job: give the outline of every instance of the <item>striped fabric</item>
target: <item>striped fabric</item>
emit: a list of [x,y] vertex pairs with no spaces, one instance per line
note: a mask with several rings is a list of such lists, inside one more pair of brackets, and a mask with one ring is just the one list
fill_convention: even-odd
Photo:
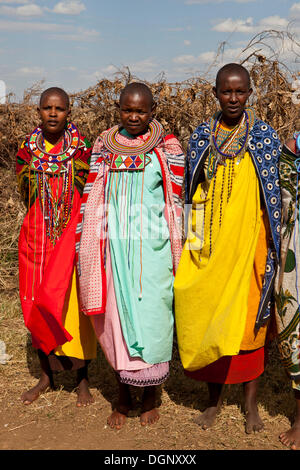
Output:
[[[88,200],[96,180],[100,188],[93,203],[100,207],[104,204],[105,185],[110,167],[103,162],[107,154],[100,136],[95,143],[90,163],[90,172],[83,193],[79,220],[76,232],[76,259],[81,289],[81,307],[84,313],[91,315],[105,312],[106,292],[106,284],[103,260],[99,258],[104,237],[100,237],[100,248],[94,241],[91,235],[82,237],[83,227],[88,231],[94,230],[94,217],[89,218],[88,226],[86,227],[85,213]],[[182,210],[182,189],[184,174],[184,156],[179,141],[172,135],[167,135],[154,150],[160,163],[163,178],[166,207],[166,217],[169,228],[173,259],[174,272],[176,271],[180,258],[182,246],[181,240],[182,236],[181,226]],[[85,269],[82,270],[81,251],[84,251]],[[93,200],[89,200],[90,206]]]

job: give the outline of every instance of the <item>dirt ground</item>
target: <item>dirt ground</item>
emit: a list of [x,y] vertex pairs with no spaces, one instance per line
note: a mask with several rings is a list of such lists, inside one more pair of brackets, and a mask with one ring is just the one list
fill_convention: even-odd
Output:
[[71,373],[56,373],[55,378],[56,390],[48,392],[31,405],[26,406],[21,403],[20,396],[23,391],[35,384],[39,376],[39,368],[36,354],[32,346],[16,303],[10,306],[15,315],[0,312],[0,338],[7,344],[7,351],[12,357],[8,363],[0,366],[0,450],[162,450],[194,450],[288,450],[279,442],[278,434],[289,427],[293,415],[294,407],[292,391],[280,363],[276,346],[271,346],[269,363],[260,383],[259,402],[259,409],[265,425],[264,431],[248,436],[244,430],[244,418],[241,407],[242,399],[242,389],[241,385],[227,386],[224,397],[225,402],[214,428],[203,431],[193,422],[193,418],[205,408],[207,397],[206,385],[184,377],[175,346],[170,377],[161,389],[158,402],[160,413],[160,420],[155,426],[141,427],[138,416],[140,399],[140,393],[135,394],[135,410],[128,419],[124,428],[118,431],[110,429],[106,424],[106,420],[117,397],[117,391],[114,374],[99,351],[97,359],[92,362],[89,369],[91,390],[95,400],[94,404],[85,408],[76,408],[75,376]]

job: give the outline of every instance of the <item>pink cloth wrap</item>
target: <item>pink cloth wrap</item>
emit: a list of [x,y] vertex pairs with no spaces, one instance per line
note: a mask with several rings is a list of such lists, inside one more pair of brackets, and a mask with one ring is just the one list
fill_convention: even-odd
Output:
[[[140,359],[130,357],[122,332],[115,293],[108,239],[106,244],[105,263],[104,265],[104,246],[107,236],[105,206],[105,187],[110,167],[104,162],[103,144],[100,136],[94,145],[89,176],[82,200],[81,217],[77,229],[77,246],[81,309],[90,316],[98,340],[109,364],[119,373],[120,381],[126,383],[138,386],[157,385],[163,382],[169,374],[169,363],[149,364]],[[184,167],[184,156],[178,140],[173,136],[166,136],[154,150],[159,161],[161,168],[165,198],[165,215],[169,228],[173,262],[173,270],[175,274],[180,258],[182,247],[181,218],[182,209],[181,202],[181,196]],[[119,134],[118,140],[128,146],[137,144],[137,139],[129,139]]]
[[[100,152],[104,149],[100,136],[94,145],[91,164],[91,172],[87,181],[87,192],[84,192],[81,210],[82,217],[77,228],[77,237],[78,263],[80,286],[80,299],[82,311],[88,315],[93,315],[105,312],[107,291],[106,286],[106,278],[104,262],[104,245],[106,237],[105,216],[105,187],[109,167],[104,163],[104,159]],[[161,166],[165,197],[165,214],[169,228],[174,270],[175,274],[180,258],[182,247],[182,237],[180,221],[182,208],[175,205],[174,190],[175,185],[171,180],[167,154],[176,155],[181,165],[183,177],[183,155],[181,147],[177,139],[173,136],[167,136],[158,147],[154,149]],[[136,145],[136,140],[127,138],[120,135],[120,142],[128,145]]]

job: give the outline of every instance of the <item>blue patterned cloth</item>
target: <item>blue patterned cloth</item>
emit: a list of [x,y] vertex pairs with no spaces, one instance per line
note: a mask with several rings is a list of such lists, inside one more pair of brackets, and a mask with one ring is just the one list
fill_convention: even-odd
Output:
[[[264,280],[260,303],[256,321],[256,327],[258,328],[267,322],[271,312],[274,282],[280,255],[281,206],[281,197],[279,179],[279,159],[282,147],[276,131],[270,126],[257,118],[250,132],[247,149],[250,154],[258,176],[261,192],[268,217],[272,239],[268,251]],[[185,204],[191,205],[193,196],[199,183],[199,179],[210,150],[210,122],[205,122],[196,128],[189,141],[187,155],[185,181]]]

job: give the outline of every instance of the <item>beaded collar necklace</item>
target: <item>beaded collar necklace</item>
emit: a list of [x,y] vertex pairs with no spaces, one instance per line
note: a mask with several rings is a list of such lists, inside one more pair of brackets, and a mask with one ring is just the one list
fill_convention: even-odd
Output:
[[[214,121],[212,130],[211,135],[213,146],[216,151],[219,155],[223,157],[222,161],[227,158],[233,158],[242,152],[247,142],[249,135],[249,116],[246,110],[243,111],[243,116],[238,125],[234,127],[220,146],[217,142],[217,136],[220,129],[221,124],[222,112],[219,113],[217,117]],[[233,141],[241,137],[240,134],[244,134],[243,141],[240,147],[233,152],[226,153],[226,149],[229,148]],[[244,126],[247,127],[244,132]],[[224,147],[223,151],[220,149]]]
[[255,114],[253,108],[248,108],[243,111],[243,115],[237,126],[229,130],[223,129],[221,125],[222,115],[222,111],[220,111],[211,119],[210,126],[210,153],[208,161],[207,175],[209,180],[213,177],[219,164],[225,166],[227,165],[226,161],[235,159],[238,155],[238,163],[243,157],[247,149],[249,135],[255,121]]
[[77,151],[80,143],[80,135],[76,126],[72,123],[68,123],[64,136],[64,140],[65,144],[61,153],[57,154],[53,154],[50,152],[46,152],[44,145],[42,127],[37,127],[31,134],[28,141],[29,149],[32,155],[31,168],[36,171],[41,171],[52,174],[56,174],[60,172],[62,164],[72,158]]
[[107,150],[113,154],[117,154],[129,156],[134,156],[144,154],[151,151],[155,147],[156,147],[161,140],[163,135],[163,129],[160,123],[156,119],[152,119],[149,124],[149,128],[150,134],[148,138],[139,145],[131,146],[130,147],[119,142],[118,140],[118,136],[120,129],[118,125],[113,127],[103,135],[102,140],[104,145]]

